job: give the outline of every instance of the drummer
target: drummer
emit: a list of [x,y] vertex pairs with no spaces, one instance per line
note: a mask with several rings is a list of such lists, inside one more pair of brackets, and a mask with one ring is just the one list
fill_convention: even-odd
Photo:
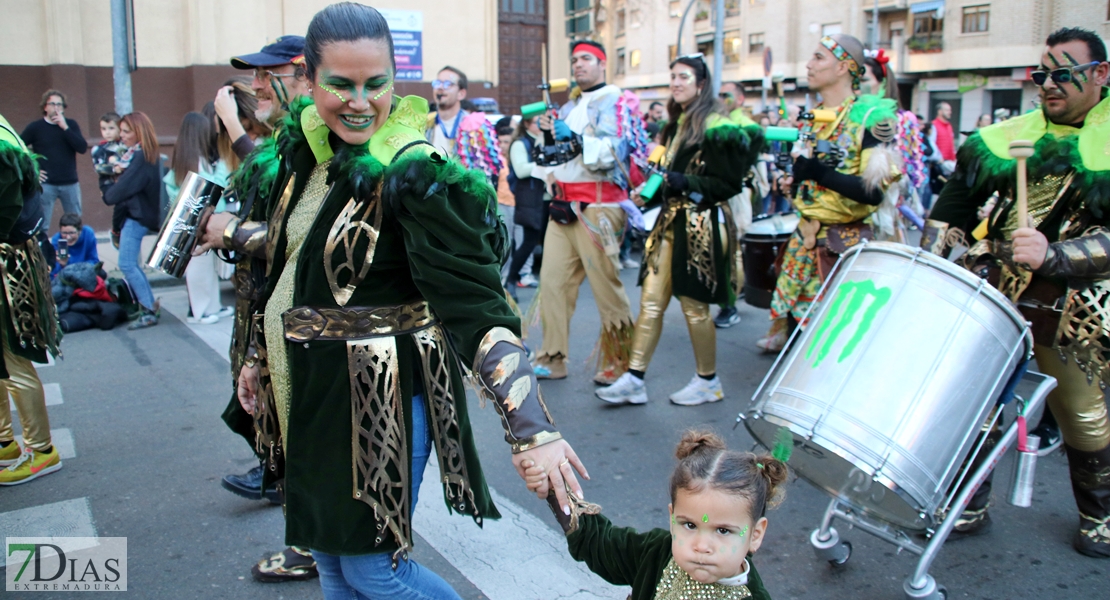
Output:
[[[1110,425],[1103,390],[1110,378],[1110,323],[1103,316],[1110,303],[1110,195],[1110,158],[1102,151],[1110,142],[1110,100],[1104,87],[1110,78],[1106,47],[1097,33],[1079,28],[1064,28],[1051,34],[1032,81],[1041,86],[1041,109],[979,130],[959,150],[956,172],[944,188],[923,233],[922,246],[945,257],[975,223],[977,210],[997,191],[1002,198],[974,233],[979,240],[960,260],[975,272],[990,271],[988,279],[1013,300],[1031,323],[1038,369],[1059,381],[1047,401],[1062,433],[1080,519],[1073,545],[1082,555],[1110,559]],[[1010,159],[1009,146],[1016,139],[1035,143],[1028,186],[1028,224],[1019,224],[1010,196],[1015,182],[1015,161]],[[966,534],[985,531],[990,522],[987,512],[990,485],[983,485],[955,527]]]
[[662,200],[662,209],[646,242],[640,276],[642,290],[640,311],[633,334],[630,367],[614,384],[596,391],[601,400],[614,404],[645,404],[648,398],[643,377],[660,338],[664,312],[672,296],[678,296],[694,348],[696,373],[684,388],[670,395],[671,402],[681,405],[694,405],[721,400],[724,394],[716,370],[716,333],[709,306],[735,300],[736,265],[733,259],[738,241],[727,199],[739,193],[744,175],[755,159],[763,136],[758,126],[740,127],[725,117],[714,93],[710,73],[702,55],[681,56],[671,63],[671,97],[667,112],[672,118],[661,135],[667,150],[660,165],[666,170],[665,183],[653,199]]
[[892,100],[870,95],[857,95],[864,72],[864,52],[860,40],[848,35],[836,34],[822,38],[807,64],[807,80],[811,90],[821,95],[823,102],[818,108],[835,111],[835,118],[830,122],[804,122],[801,126],[803,135],[812,135],[814,142],[795,144],[793,173],[794,205],[801,218],[798,228],[787,245],[771,306],[772,328],[768,335],[756,344],[766,351],[781,351],[791,330],[803,321],[825,278],[841,253],[863,240],[874,237],[868,220],[883,200],[887,188],[900,178],[900,157],[892,145],[897,131],[896,103]]

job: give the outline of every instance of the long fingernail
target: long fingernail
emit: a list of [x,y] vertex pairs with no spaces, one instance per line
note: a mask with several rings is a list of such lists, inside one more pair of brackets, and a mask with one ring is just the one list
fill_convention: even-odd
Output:
[[571,512],[569,506],[563,506],[563,511],[565,515],[570,516]]

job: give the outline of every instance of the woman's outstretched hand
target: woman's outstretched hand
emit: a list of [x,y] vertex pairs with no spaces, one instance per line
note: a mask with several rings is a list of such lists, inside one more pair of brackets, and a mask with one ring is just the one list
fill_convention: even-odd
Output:
[[539,499],[546,499],[549,491],[553,490],[564,513],[570,515],[570,506],[566,492],[569,488],[579,499],[584,496],[574,471],[589,480],[588,472],[570,445],[564,440],[558,440],[512,456],[514,466],[530,491],[534,491]]

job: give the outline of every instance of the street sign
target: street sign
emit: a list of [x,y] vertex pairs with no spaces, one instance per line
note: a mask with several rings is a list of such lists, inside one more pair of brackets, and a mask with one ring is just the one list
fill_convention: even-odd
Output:
[[770,77],[773,60],[772,59],[772,51],[769,46],[765,48],[763,54],[763,68],[765,77]]

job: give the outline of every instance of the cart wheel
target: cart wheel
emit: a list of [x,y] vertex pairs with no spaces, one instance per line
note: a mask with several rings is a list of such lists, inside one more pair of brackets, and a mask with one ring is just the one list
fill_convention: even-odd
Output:
[[850,541],[845,541],[840,545],[841,547],[837,553],[838,554],[843,554],[842,558],[835,558],[828,561],[831,566],[836,567],[840,567],[846,564],[850,558],[852,553],[852,545]]
[[946,587],[942,585],[938,585],[937,590],[938,595],[942,600],[946,600],[949,595]]

